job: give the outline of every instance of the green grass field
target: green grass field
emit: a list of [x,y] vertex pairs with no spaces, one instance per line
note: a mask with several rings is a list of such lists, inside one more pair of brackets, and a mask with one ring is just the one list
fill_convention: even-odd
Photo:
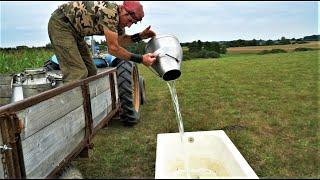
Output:
[[44,62],[50,58],[54,53],[51,51],[42,49],[40,50],[27,49],[25,50],[19,50],[7,52],[2,50],[1,52],[0,50],[0,73],[17,73],[21,72],[26,68],[37,68],[42,67]]
[[[320,178],[320,167],[319,94],[319,59],[320,51],[306,51],[275,54],[258,55],[250,54],[229,54],[217,59],[197,59],[183,62],[181,66],[182,75],[176,82],[177,92],[184,125],[186,132],[223,129],[241,153],[260,178]],[[142,106],[140,122],[132,128],[123,127],[118,121],[111,121],[108,127],[99,130],[93,141],[94,149],[89,151],[90,159],[77,159],[72,163],[78,167],[86,178],[154,178],[156,157],[156,138],[158,133],[178,132],[178,127],[167,83],[157,77],[146,67],[139,65],[139,70],[146,82],[147,104]],[[17,72],[26,68],[41,67],[46,59],[50,57],[53,53],[49,51],[41,51],[33,52],[28,50],[16,54],[12,53],[8,54],[1,52],[0,61],[0,73]]]
[[[223,129],[260,178],[319,178],[319,171],[320,165],[319,150],[320,136],[319,132],[318,87],[318,63],[319,51],[309,51],[267,55],[230,55],[217,59],[196,60],[183,62],[181,67],[182,75],[176,82],[177,92],[184,125],[185,132]],[[94,140],[95,148],[90,152],[91,159],[78,159],[73,163],[79,167],[86,178],[154,178],[156,150],[156,137],[158,133],[179,132],[169,91],[165,82],[158,78],[145,67],[140,66],[140,73],[145,77],[148,103],[142,107],[141,122],[132,128],[123,127],[119,122],[112,121],[107,128],[100,130]]]

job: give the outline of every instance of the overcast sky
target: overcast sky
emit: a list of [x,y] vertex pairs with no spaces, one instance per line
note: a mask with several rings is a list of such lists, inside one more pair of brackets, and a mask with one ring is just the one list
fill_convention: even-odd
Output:
[[[318,34],[319,20],[318,10],[320,6],[317,1],[303,1],[299,2],[293,1],[285,1],[281,2],[273,1],[266,1],[262,2],[256,1],[220,1],[141,1],[144,7],[145,16],[142,22],[137,24],[126,30],[127,34],[132,34],[141,31],[149,25],[158,34],[170,34],[174,35],[182,42],[191,42],[195,40],[208,41],[227,41],[241,39],[247,40],[258,39],[266,40],[270,39],[274,40],[279,39],[283,36],[287,38],[301,38],[309,35]],[[13,1],[9,2],[1,1],[0,4],[1,31],[0,42],[0,47],[13,47],[21,45],[34,46],[43,46],[50,42],[47,33],[47,26],[50,15],[57,7],[67,1],[35,1],[23,2]],[[98,41],[104,38],[103,36],[94,36]],[[123,1],[117,1],[118,4]]]

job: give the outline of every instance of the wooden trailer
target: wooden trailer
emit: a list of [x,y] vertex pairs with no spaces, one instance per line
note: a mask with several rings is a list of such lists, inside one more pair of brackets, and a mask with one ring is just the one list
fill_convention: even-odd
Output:
[[9,104],[0,107],[0,164],[0,178],[55,178],[62,169],[73,159],[79,155],[88,157],[88,149],[92,148],[92,144],[91,140],[99,129],[107,125],[108,121],[115,117],[119,114],[120,106],[117,85],[117,73],[116,68],[106,68],[105,70],[96,75],[89,78],[49,90],[14,103]]

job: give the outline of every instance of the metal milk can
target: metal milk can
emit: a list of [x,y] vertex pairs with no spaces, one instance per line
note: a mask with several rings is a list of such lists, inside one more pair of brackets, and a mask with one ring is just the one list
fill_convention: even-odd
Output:
[[180,67],[182,60],[183,56],[183,52],[180,43],[176,37],[172,35],[159,35],[161,36],[156,36],[149,40],[147,44],[145,49],[147,53],[156,53],[158,54],[157,59],[155,62],[151,67],[156,72],[163,80],[168,81],[174,80],[180,77],[181,74]]

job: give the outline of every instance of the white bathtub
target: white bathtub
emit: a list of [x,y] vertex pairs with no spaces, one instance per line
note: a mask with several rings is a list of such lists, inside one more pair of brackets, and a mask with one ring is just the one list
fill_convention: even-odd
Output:
[[[258,177],[232,142],[225,133],[223,130],[215,130],[213,131],[208,131],[186,132],[184,134],[185,139],[184,148],[185,153],[183,153],[181,141],[179,133],[165,133],[157,135],[156,165],[155,166],[155,179],[204,178],[243,178],[258,179]],[[188,177],[185,168],[185,154],[186,154],[188,158],[189,170],[191,177]]]

